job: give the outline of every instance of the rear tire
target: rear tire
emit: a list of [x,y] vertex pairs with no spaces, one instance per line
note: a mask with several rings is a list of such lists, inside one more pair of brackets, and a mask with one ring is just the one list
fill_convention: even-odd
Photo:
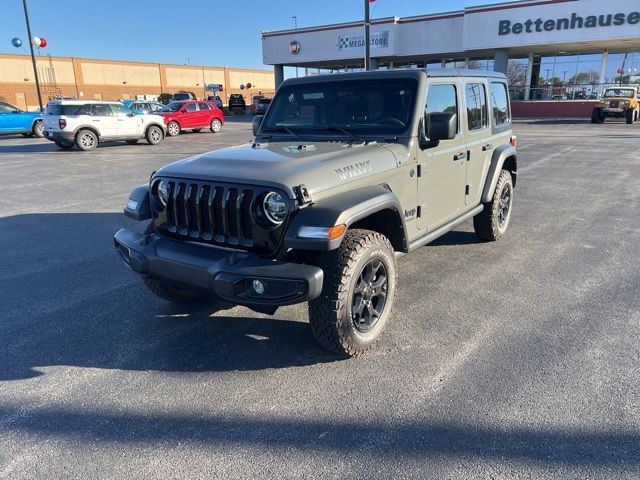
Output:
[[180,132],[180,126],[177,122],[173,121],[172,121],[167,124],[167,135],[170,136],[177,136]]
[[44,136],[44,126],[41,120],[38,120],[34,123],[32,131],[33,136],[37,137],[38,138],[43,138]]
[[341,245],[338,249],[320,254],[317,263],[324,271],[324,281],[321,296],[309,302],[309,316],[311,329],[318,343],[327,350],[349,356],[355,356],[364,352],[376,343],[388,322],[392,311],[396,284],[396,263],[394,251],[388,239],[383,235],[374,231],[355,229],[347,231]]
[[475,233],[481,240],[488,241],[497,241],[503,236],[509,226],[513,203],[513,184],[511,174],[506,170],[502,170],[498,179],[492,199],[490,203],[485,203],[483,211],[476,215],[473,219]]
[[70,150],[73,148],[74,144],[73,142],[65,142],[57,140],[57,141],[54,142],[60,149],[65,150]]
[[77,134],[75,139],[75,143],[78,148],[83,151],[88,151],[92,150],[96,148],[98,144],[98,138],[96,134],[92,131],[87,129],[81,129]]
[[157,126],[153,125],[149,127],[148,126],[145,136],[147,143],[151,145],[157,145],[163,141],[164,135],[162,129]]
[[626,123],[629,124],[633,124],[635,120],[635,111],[633,110],[627,110],[626,113]]

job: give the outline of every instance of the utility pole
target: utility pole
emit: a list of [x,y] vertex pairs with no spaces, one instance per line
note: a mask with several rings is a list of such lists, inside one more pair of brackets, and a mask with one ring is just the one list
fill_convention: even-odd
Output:
[[41,94],[40,89],[40,85],[36,62],[33,45],[32,38],[31,29],[29,20],[28,11],[26,0],[23,0],[23,5],[28,36],[28,43],[29,43],[32,62],[37,92],[40,110],[43,111],[43,106]]
[[364,0],[364,7],[365,17],[364,21],[365,33],[365,49],[364,68],[366,71],[370,70],[370,17],[369,0]]

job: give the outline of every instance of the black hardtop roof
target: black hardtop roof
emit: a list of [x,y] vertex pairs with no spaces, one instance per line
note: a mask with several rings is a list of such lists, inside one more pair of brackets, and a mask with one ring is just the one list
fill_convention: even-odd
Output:
[[459,69],[452,68],[448,69],[404,69],[378,70],[362,72],[353,72],[328,74],[310,77],[289,78],[282,84],[299,84],[319,82],[327,82],[345,80],[361,80],[375,78],[383,79],[386,78],[414,78],[418,79],[424,75],[431,78],[454,77],[479,78],[490,78],[502,80],[506,80],[506,75],[500,72],[476,69]]

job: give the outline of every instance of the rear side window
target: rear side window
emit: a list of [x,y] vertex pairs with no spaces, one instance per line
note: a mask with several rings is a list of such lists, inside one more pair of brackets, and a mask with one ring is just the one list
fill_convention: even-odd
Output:
[[191,104],[187,104],[185,108],[186,112],[195,112],[196,110],[196,104],[194,103],[189,103]]
[[428,120],[431,113],[452,113],[458,115],[458,106],[456,85],[450,84],[436,84],[430,86],[428,91],[425,112]]
[[91,114],[94,116],[111,116],[112,112],[109,106],[110,105],[98,104],[94,104],[91,109]]
[[208,104],[204,102],[199,102],[198,104],[199,110],[203,111],[204,110],[209,110],[210,108]]
[[46,114],[51,115],[61,115],[70,116],[82,114],[80,110],[87,106],[81,105],[76,104],[68,105],[56,103],[57,104],[48,104],[46,108]]
[[507,89],[506,84],[494,82],[491,85],[491,106],[494,125],[499,126],[507,124],[510,122],[510,115]]
[[476,83],[470,83],[465,86],[466,108],[467,108],[468,130],[471,131],[482,129],[488,126],[486,96],[486,92],[484,84]]

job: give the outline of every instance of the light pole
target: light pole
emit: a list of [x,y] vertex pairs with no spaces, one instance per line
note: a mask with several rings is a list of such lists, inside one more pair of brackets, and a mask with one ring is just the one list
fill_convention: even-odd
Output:
[[28,43],[29,43],[32,62],[33,67],[36,86],[38,98],[40,111],[43,111],[43,106],[41,94],[40,89],[40,85],[36,62],[33,45],[32,38],[31,29],[29,20],[28,11],[26,0],[23,0],[23,5],[28,36]]
[[[295,15],[291,17],[294,21],[294,29],[297,30],[297,15],[296,17]],[[296,79],[298,76],[298,66],[296,66]]]
[[364,67],[365,71],[370,70],[370,19],[369,0],[364,0],[364,9],[365,17],[364,21],[365,33],[365,50]]

